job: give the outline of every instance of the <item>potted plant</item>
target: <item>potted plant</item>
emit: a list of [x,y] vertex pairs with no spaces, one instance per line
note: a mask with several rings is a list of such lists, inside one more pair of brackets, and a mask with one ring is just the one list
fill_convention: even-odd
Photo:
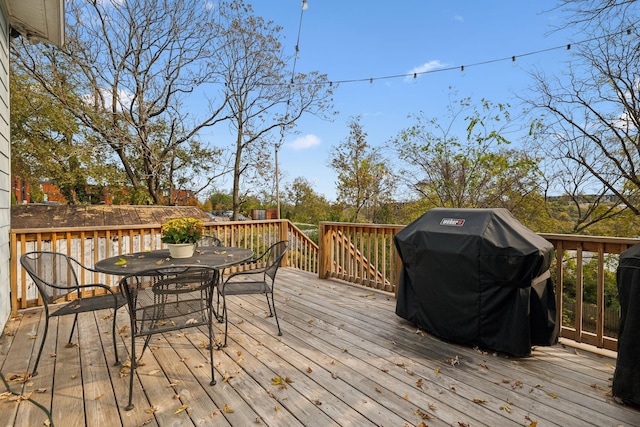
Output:
[[198,241],[202,238],[204,230],[203,221],[196,218],[186,217],[184,218],[178,218],[170,220],[163,224],[161,230],[161,241],[167,244],[172,258],[187,258],[192,256]]

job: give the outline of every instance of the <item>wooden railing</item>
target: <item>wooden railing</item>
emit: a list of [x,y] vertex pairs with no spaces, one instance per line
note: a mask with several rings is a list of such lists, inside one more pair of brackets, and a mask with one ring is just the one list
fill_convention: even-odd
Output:
[[335,278],[373,288],[392,292],[396,291],[402,264],[394,246],[393,236],[405,226],[395,225],[355,224],[322,222],[319,229],[319,250],[320,256],[318,269],[320,278]]
[[[561,331],[561,336],[576,341],[615,351],[617,350],[617,330],[618,322],[605,323],[605,272],[614,273],[618,264],[618,255],[635,244],[640,243],[640,239],[588,236],[548,234],[543,233],[542,236],[553,244],[555,248],[555,286],[557,311],[563,320]],[[596,274],[596,301],[595,308],[586,304],[584,300],[585,288],[585,260],[597,259]],[[569,308],[565,301],[565,275],[575,262],[575,269],[575,302]],[[594,320],[588,313],[594,310],[596,315]]]
[[[66,253],[90,268],[99,260],[114,256],[143,251],[160,249],[166,246],[160,241],[160,223],[141,226],[111,227],[82,227],[47,229],[11,229],[11,283],[12,311],[41,305],[35,286],[19,264],[20,255],[37,250],[46,250]],[[211,222],[205,224],[207,231],[221,239],[223,245],[247,248],[253,250],[256,255],[263,253],[270,245],[280,240],[289,239],[290,245],[283,265],[317,273],[318,246],[300,230],[287,220],[266,220],[262,221],[234,221]],[[100,273],[93,273],[93,277],[80,277],[84,283],[104,283],[113,287],[117,285],[118,278]],[[95,292],[89,288],[88,293]]]
[[[562,337],[616,351],[618,319],[607,320],[614,316],[619,315],[617,310],[609,310],[605,305],[605,270],[613,274],[617,266],[617,255],[640,240],[636,239],[550,234],[540,234],[554,245],[556,257],[552,267],[553,274],[552,279],[555,284],[558,320],[563,322],[560,331]],[[405,226],[399,225],[386,225],[331,223],[321,223],[319,233],[320,256],[318,269],[320,278],[335,278],[377,289],[396,292],[399,281],[399,275],[402,265],[393,243],[393,236]],[[587,304],[584,300],[585,290],[584,279],[587,260],[596,260],[597,304]],[[576,283],[575,301],[566,302],[565,287],[565,276],[570,269]]]
[[[402,266],[392,238],[405,226],[394,225],[353,224],[325,222],[320,224],[318,246],[288,220],[266,220],[262,221],[212,222],[206,224],[207,230],[221,239],[224,246],[248,247],[258,254],[262,253],[270,244],[283,239],[289,239],[291,243],[284,265],[315,273],[321,278],[335,278],[367,287],[396,293]],[[605,307],[605,273],[611,274],[617,268],[617,255],[640,240],[634,239],[552,234],[540,234],[555,245],[556,257],[552,269],[556,292],[558,318],[562,319],[561,336],[577,341],[613,350],[617,348],[617,322],[606,320],[617,314]],[[11,233],[11,290],[13,311],[40,305],[35,287],[18,265],[21,254],[34,250],[49,250],[65,252],[91,268],[99,259],[140,251],[159,249],[164,246],[160,241],[160,223],[145,226],[44,229],[14,229]],[[584,302],[585,287],[584,281],[588,260],[596,260],[597,301],[594,305]],[[570,273],[576,284],[575,298],[569,301],[565,293],[566,276]],[[116,285],[117,279],[95,272],[95,277],[82,279]]]

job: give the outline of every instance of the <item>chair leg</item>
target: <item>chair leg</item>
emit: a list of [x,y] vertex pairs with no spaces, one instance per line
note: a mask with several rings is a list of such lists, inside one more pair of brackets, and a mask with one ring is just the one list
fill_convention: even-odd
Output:
[[224,296],[222,297],[223,303],[223,308],[222,310],[225,323],[224,342],[223,347],[227,347],[228,324],[228,317],[226,301],[226,297]]
[[133,391],[133,386],[135,371],[137,363],[136,364],[135,341],[135,335],[132,327],[131,334],[131,361],[130,372],[129,395],[129,399],[128,404],[125,408],[126,412],[132,410],[134,407],[132,395]]
[[210,385],[216,385],[215,375],[215,371],[213,351],[214,343],[214,337],[212,323],[212,315],[210,311],[209,316],[208,328],[210,345],[209,343],[209,349],[211,368],[211,378]]
[[33,370],[31,376],[34,377],[38,374],[37,370],[39,362],[45,343],[48,332],[49,320],[49,315],[48,306],[45,305],[45,324],[44,331],[39,350]]
[[72,344],[72,336],[77,324],[78,314],[77,312],[74,316],[74,321],[72,325],[71,332],[69,337],[68,344],[70,347]]
[[269,310],[269,317],[273,317],[273,312],[271,306],[271,304],[269,300],[269,296],[268,293],[265,293],[265,295],[267,302]]
[[114,345],[115,361],[114,366],[118,366],[119,364],[119,359],[116,340],[116,321],[117,307],[115,308],[114,309],[112,327],[113,347]]
[[[278,336],[282,336],[282,332],[279,324],[279,320],[278,319],[276,310],[274,296],[272,291],[271,293],[271,304],[273,307],[273,316],[275,317],[276,323],[278,330]],[[267,302],[269,302],[269,298],[267,293]],[[270,305],[270,309],[271,311],[271,307]]]

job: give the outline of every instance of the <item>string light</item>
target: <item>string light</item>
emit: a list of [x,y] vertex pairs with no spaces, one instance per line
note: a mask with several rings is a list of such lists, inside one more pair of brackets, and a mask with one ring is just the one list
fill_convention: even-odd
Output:
[[[537,55],[560,49],[570,50],[572,45],[568,44],[557,46],[505,57],[488,60],[464,65],[447,67],[418,72],[390,75],[386,76],[363,78],[359,78],[336,80],[321,83],[315,82],[311,83],[299,82],[298,85],[307,85],[328,84],[332,87],[334,83],[338,85],[347,83],[368,82],[371,84],[377,80],[381,80],[403,78],[410,78],[412,75],[415,80],[420,75],[457,70],[464,72],[466,68],[487,65],[493,63],[509,61],[515,62],[517,57],[523,57]],[[580,41],[573,43],[575,45],[580,45],[617,35],[624,34],[631,34],[631,29],[627,29],[617,33],[609,34]],[[268,83],[264,85],[279,85],[282,83]],[[303,0],[303,8],[307,1]],[[294,70],[295,68],[295,60],[294,62]]]

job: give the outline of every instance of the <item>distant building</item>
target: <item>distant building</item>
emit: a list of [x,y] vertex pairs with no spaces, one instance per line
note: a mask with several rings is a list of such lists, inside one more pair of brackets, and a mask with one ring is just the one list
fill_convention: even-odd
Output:
[[[117,200],[126,200],[128,191],[125,189],[120,189],[113,192],[107,187],[87,186],[85,190],[89,200],[89,204],[104,204],[109,205],[114,204],[114,198]],[[67,204],[69,202],[62,193],[59,187],[47,180],[40,181],[40,186],[38,193],[42,195],[42,202],[51,203]],[[40,200],[33,200],[31,193],[32,189],[30,183],[14,177],[12,180],[12,192],[18,204],[39,202]],[[195,196],[193,191],[187,190],[176,190],[173,194],[173,200],[167,204],[179,206],[194,206],[198,204],[198,200]],[[162,193],[163,202],[166,202],[170,193],[166,191]],[[116,204],[127,204],[120,202]]]

